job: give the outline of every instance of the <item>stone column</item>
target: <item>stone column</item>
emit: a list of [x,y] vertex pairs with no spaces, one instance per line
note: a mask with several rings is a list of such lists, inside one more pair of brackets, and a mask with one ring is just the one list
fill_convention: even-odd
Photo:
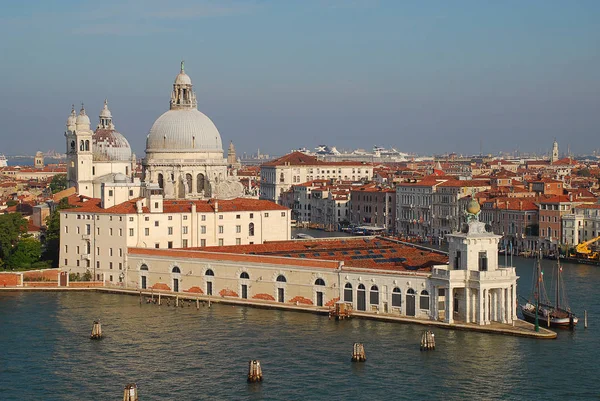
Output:
[[479,304],[478,313],[478,324],[483,325],[484,323],[484,290],[480,287],[478,291],[478,300]]
[[507,289],[504,288],[500,289],[500,321],[503,323],[507,323],[506,312],[506,290]]
[[451,324],[454,323],[453,316],[453,308],[454,310],[453,303],[453,297],[452,288],[449,284],[448,289],[448,291],[446,295],[446,322]]
[[465,293],[464,291],[465,297],[465,323],[470,323],[470,294],[469,287],[467,286],[465,286]]
[[432,318],[437,321],[439,316],[438,309],[438,286],[434,285],[433,288],[433,295],[432,299],[433,301],[433,305],[431,305]]
[[517,306],[516,308],[517,302],[517,285],[516,283],[512,285],[511,303],[512,307],[512,316],[513,320],[517,320]]

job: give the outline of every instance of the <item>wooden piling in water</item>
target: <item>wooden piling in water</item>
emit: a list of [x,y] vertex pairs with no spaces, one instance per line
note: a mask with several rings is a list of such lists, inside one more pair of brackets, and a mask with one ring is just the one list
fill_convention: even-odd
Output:
[[421,338],[420,349],[422,351],[434,350],[435,348],[435,337],[434,333],[430,330],[425,330],[427,331],[424,331]]
[[137,387],[138,386],[134,383],[129,383],[131,384],[126,385],[124,390],[123,401],[139,401]]
[[584,328],[588,329],[588,315],[587,310],[584,310]]
[[161,295],[159,292],[158,297],[158,305],[161,306]]
[[101,339],[102,337],[102,332],[101,325],[99,321],[94,321],[93,323],[93,327],[92,329],[90,338],[96,340]]
[[362,362],[366,361],[366,356],[364,348],[364,345],[361,343],[354,343],[353,345],[352,362]]
[[250,360],[249,363],[249,367],[248,372],[247,381],[251,383],[257,382],[261,382],[263,378],[261,366],[259,361],[257,360]]
[[198,311],[199,309],[199,299],[197,296],[196,301],[196,307]]

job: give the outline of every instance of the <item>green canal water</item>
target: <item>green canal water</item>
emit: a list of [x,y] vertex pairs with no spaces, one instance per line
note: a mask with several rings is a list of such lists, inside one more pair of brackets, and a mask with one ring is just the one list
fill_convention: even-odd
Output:
[[[330,321],[325,317],[310,314],[219,305],[178,308],[143,304],[135,297],[95,293],[46,293],[0,292],[0,400],[121,400],[124,385],[130,382],[138,383],[140,400],[297,400],[338,399],[342,400],[427,399],[461,400],[468,399],[583,399],[597,399],[600,395],[598,360],[600,356],[600,302],[597,294],[600,281],[600,267],[564,264],[564,275],[572,308],[582,317],[584,308],[589,311],[589,328],[585,331],[582,320],[574,332],[560,331],[557,340],[540,340],[449,330],[435,329],[437,349],[431,352],[419,352],[420,326],[354,319],[341,322]],[[529,293],[533,260],[517,259],[515,263],[519,276],[519,294]],[[260,384],[246,384],[247,363],[249,359],[261,359],[265,380]],[[349,361],[353,342],[364,342],[368,361],[356,365]],[[101,342],[88,340],[94,319],[102,320],[105,337]],[[551,263],[544,261],[546,276],[550,277]]]

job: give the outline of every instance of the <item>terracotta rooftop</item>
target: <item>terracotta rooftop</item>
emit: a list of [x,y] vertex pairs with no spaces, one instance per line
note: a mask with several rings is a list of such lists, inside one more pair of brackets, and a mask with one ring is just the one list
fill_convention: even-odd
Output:
[[311,166],[341,166],[345,165],[350,166],[365,166],[368,164],[364,162],[347,161],[331,162],[320,161],[317,157],[308,155],[298,151],[296,151],[273,160],[262,164],[262,166],[278,166],[291,165],[296,166],[300,165]]
[[[192,204],[196,204],[196,211],[199,213],[214,213],[218,202],[218,212],[255,211],[267,211],[278,210],[285,211],[289,209],[268,200],[261,200],[240,198],[229,200],[164,200],[163,205],[163,209],[164,213],[191,213]],[[69,197],[69,204],[73,205],[76,209],[68,209],[64,211],[83,213],[120,214],[133,214],[137,213],[136,202],[145,198],[136,198],[105,209],[101,208],[101,200],[97,198],[90,198],[78,196]],[[145,206],[142,213],[149,213],[149,209]]]
[[432,266],[448,263],[448,256],[440,252],[434,252],[420,249],[381,237],[349,237],[344,238],[309,240],[268,242],[263,244],[226,246],[200,248],[205,252],[228,253],[237,254],[271,256],[306,259],[315,259],[339,262],[343,260],[345,268],[368,268],[384,270],[403,271],[409,270],[430,271]]

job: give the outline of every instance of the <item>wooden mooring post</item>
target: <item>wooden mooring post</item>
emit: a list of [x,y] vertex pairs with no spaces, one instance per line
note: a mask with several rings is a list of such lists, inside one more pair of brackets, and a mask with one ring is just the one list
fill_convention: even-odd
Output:
[[196,307],[198,311],[199,309],[199,299],[197,296],[196,301]]
[[161,293],[159,293],[158,296],[158,305],[161,306]]
[[430,330],[425,330],[427,331],[424,331],[421,338],[420,349],[422,351],[434,350],[435,348],[435,337],[434,333]]
[[90,338],[96,340],[101,339],[102,337],[102,332],[101,325],[99,321],[94,321],[93,323],[93,327],[92,329]]
[[353,345],[352,362],[362,362],[366,361],[366,356],[364,346],[362,343],[354,343]]
[[587,310],[584,310],[584,328],[588,329],[588,315]]
[[124,390],[123,401],[139,401],[138,394],[137,386],[135,383],[131,383],[126,385]]
[[260,366],[260,361],[256,360],[250,360],[249,363],[248,374],[247,381],[251,383],[260,382],[261,382],[263,378],[261,364]]

